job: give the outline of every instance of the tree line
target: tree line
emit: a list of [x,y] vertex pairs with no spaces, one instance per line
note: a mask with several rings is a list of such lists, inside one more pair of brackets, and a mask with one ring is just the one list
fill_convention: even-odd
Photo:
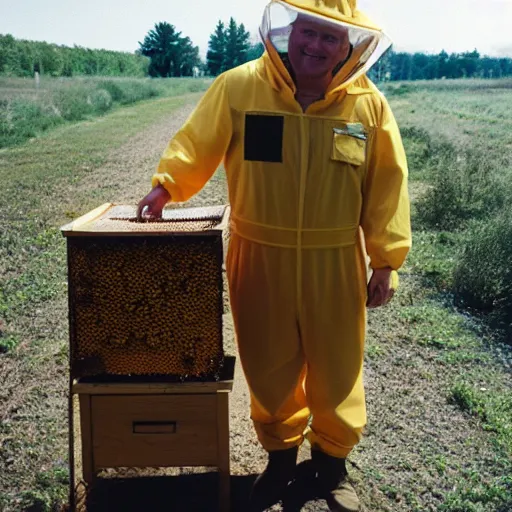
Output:
[[437,54],[427,54],[419,52],[413,54],[401,52],[390,51],[380,59],[376,65],[371,69],[369,74],[371,78],[377,81],[396,81],[417,80],[471,78],[499,78],[512,76],[512,59],[506,57],[498,58],[483,56],[476,50],[469,52],[449,54],[444,50]]
[[[188,36],[184,36],[172,25],[166,22],[157,23],[147,34],[134,53],[87,49],[79,46],[70,47],[42,42],[18,40],[11,35],[0,35],[0,75],[23,76],[33,76],[34,72],[52,76],[98,75],[103,76],[136,76],[173,77],[200,75],[214,76],[262,55],[264,48],[261,43],[251,44],[250,33],[231,17],[227,24],[219,20],[210,37],[205,62],[201,61],[198,48]],[[369,72],[369,77],[378,82],[389,81],[424,80],[446,78],[498,78],[512,76],[512,59],[505,57],[500,58],[481,56],[478,51],[448,54],[445,50],[437,54],[395,52],[390,49]]]
[[19,76],[33,76],[36,71],[42,74],[52,76],[69,76],[85,75],[108,76],[147,76],[150,61],[147,57],[133,53],[90,49],[77,46],[71,47],[44,42],[40,42],[15,39],[12,35],[0,35],[0,75]]

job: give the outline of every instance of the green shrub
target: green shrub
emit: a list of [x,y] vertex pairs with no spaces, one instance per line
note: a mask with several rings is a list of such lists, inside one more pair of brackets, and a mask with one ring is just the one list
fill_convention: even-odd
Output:
[[21,497],[20,510],[28,512],[51,512],[51,503],[49,498],[47,494],[38,490],[26,490],[21,492],[20,497]]
[[11,101],[6,101],[0,102],[0,148],[10,146],[21,142],[62,122],[63,120],[58,112],[47,106],[28,99],[18,98]]
[[101,113],[105,113],[112,107],[113,103],[112,97],[108,91],[104,89],[98,89],[92,91],[89,96],[89,101],[90,101],[95,112]]
[[488,313],[490,319],[497,323],[512,335],[512,270],[510,262],[512,262],[512,207],[508,205],[508,210],[485,221],[472,223],[468,229],[461,253],[454,270],[453,283],[453,290],[458,303],[470,308]]
[[432,179],[436,169],[445,167],[446,163],[451,161],[456,150],[453,144],[444,141],[434,140],[428,132],[423,128],[419,128],[415,126],[407,127],[401,129],[401,133],[407,156],[408,165],[411,179],[419,179],[423,181]]
[[99,80],[96,85],[98,89],[102,89],[108,92],[111,97],[113,102],[119,102],[123,99],[124,95],[119,81],[111,80]]
[[68,121],[80,121],[90,116],[104,114],[116,105],[126,105],[159,96],[173,96],[206,90],[212,80],[187,78],[177,79],[95,78],[45,79],[41,81],[40,91],[35,90],[33,80],[16,78],[0,78],[0,87],[18,91],[14,97],[0,99],[0,148],[19,144],[58,124]]
[[123,97],[120,101],[121,104],[131,104],[142,100],[151,98],[157,96],[158,92],[156,88],[148,81],[135,82],[133,81],[127,81],[122,83]]
[[406,83],[392,84],[388,83],[381,87],[386,96],[391,97],[401,96],[410,93],[415,92],[418,88],[412,83]]
[[462,153],[458,153],[454,147],[449,144],[443,144],[438,146],[438,151],[429,158],[430,173],[428,179],[431,186],[424,195],[416,204],[416,221],[423,227],[431,229],[448,230],[456,230],[465,227],[470,220],[480,220],[501,210],[512,196],[510,184],[503,178],[504,174],[503,169],[497,169],[495,162],[484,153],[469,149]]
[[135,80],[119,79],[117,80],[102,80],[97,83],[97,87],[105,90],[110,94],[114,102],[122,104],[128,104],[158,96],[160,92],[157,86],[152,84],[149,80]]
[[51,98],[51,102],[60,114],[63,119],[70,121],[78,121],[83,119],[94,112],[94,108],[89,100],[89,89],[82,84],[70,87],[63,87],[54,91]]

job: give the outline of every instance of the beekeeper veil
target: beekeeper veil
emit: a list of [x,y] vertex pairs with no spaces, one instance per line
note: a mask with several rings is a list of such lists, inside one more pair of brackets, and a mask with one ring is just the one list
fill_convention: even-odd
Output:
[[272,0],[265,9],[260,30],[261,37],[271,58],[279,58],[291,75],[300,68],[304,72],[314,74],[328,67],[333,77],[330,89],[351,83],[369,70],[392,44],[388,36],[357,9],[355,0]]

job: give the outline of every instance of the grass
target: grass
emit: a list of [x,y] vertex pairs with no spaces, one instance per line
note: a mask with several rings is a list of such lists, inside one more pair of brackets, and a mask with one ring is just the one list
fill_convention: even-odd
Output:
[[[444,231],[420,224],[415,204],[413,249],[401,276],[401,286],[390,306],[369,312],[366,376],[369,421],[366,435],[351,459],[356,466],[352,472],[367,510],[405,512],[431,510],[454,512],[504,512],[512,509],[511,390],[512,351],[483,322],[454,305],[453,284],[460,253],[469,236],[465,228]],[[67,374],[65,242],[57,227],[105,201],[122,197],[127,189],[138,195],[149,171],[128,167],[134,154],[126,147],[127,140],[145,147],[150,143],[143,131],[170,115],[185,99],[160,97],[74,124],[63,124],[27,143],[0,151],[0,229],[3,233],[0,242],[0,411],[0,511],[50,511],[66,501],[67,479],[65,406]],[[445,157],[444,143],[463,150],[468,138],[457,129],[478,133],[473,145],[491,148],[488,158],[500,157],[504,150],[493,146],[507,140],[506,130],[496,124],[491,132],[484,114],[481,122],[459,117],[455,110],[471,96],[473,102],[491,103],[482,85],[467,88],[454,84],[453,91],[433,84],[435,91],[414,83],[415,88],[391,97],[392,107],[403,131],[411,168],[412,183],[418,191],[418,202],[424,197]],[[441,103],[437,95],[444,95],[445,109],[454,111],[443,117],[443,133],[431,129],[429,104]],[[202,197],[211,201],[216,189],[224,186],[223,174],[217,174]],[[494,84],[495,100],[508,104],[509,89]]]
[[[493,333],[473,318],[458,311],[445,295],[440,295],[436,287],[421,277],[420,268],[413,273],[410,264],[403,271],[399,293],[388,307],[370,312],[367,345],[367,375],[371,375],[368,390],[369,429],[354,458],[358,466],[364,467],[364,481],[357,487],[365,489],[367,510],[400,510],[409,511],[440,510],[452,512],[467,511],[508,511],[512,506],[511,480],[503,476],[512,474],[512,430],[511,384],[512,351],[493,337]],[[383,465],[365,454],[375,452],[385,461]]]
[[[455,81],[450,84],[433,83],[429,90],[426,83],[391,85],[389,90],[402,90],[401,95],[391,94],[393,107],[400,124],[408,156],[412,183],[423,183],[423,189],[413,208],[413,225],[419,239],[420,248],[413,257],[423,266],[423,275],[437,279],[438,288],[453,294],[457,304],[485,317],[488,322],[502,331],[504,337],[512,341],[512,275],[509,269],[512,253],[512,234],[509,227],[512,214],[512,105],[511,80],[500,81]],[[427,247],[434,254],[442,253],[446,257],[432,259],[424,252]]]
[[146,79],[124,78],[45,78],[37,89],[32,79],[12,78],[0,77],[0,148],[16,145],[66,122],[74,122],[102,115],[119,105],[127,105],[155,97],[174,96],[205,90],[210,80],[206,79]]
[[[512,105],[512,81],[459,81],[455,83],[405,84],[391,95],[391,103],[402,129],[411,169],[411,179],[428,185],[413,208],[413,249],[404,271],[414,276],[412,305],[404,301],[397,312],[403,341],[427,348],[435,374],[444,371],[446,401],[477,421],[487,434],[493,468],[484,467],[485,456],[457,467],[454,488],[442,491],[437,509],[451,512],[494,510],[504,511],[512,509],[512,478],[503,475],[512,475],[512,404],[510,370],[512,360],[510,349],[501,343],[509,337],[490,329],[477,317],[456,308],[470,304],[468,297],[473,297],[473,306],[479,300],[495,301],[487,308],[504,318],[510,318],[507,299],[510,293],[507,279],[512,243],[507,220],[510,209],[510,179],[512,175],[512,153],[505,148],[512,147],[512,119],[506,105]],[[432,463],[440,476],[446,474],[453,462],[443,454]],[[502,296],[504,305],[500,310],[497,303]]]

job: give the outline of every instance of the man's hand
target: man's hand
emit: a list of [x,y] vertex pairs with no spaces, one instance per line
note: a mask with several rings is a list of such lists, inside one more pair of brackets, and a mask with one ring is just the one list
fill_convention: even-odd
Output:
[[372,276],[368,285],[368,291],[367,308],[375,308],[386,304],[390,301],[394,294],[394,290],[390,287],[391,281],[391,276],[392,268],[383,268],[381,269],[374,269]]
[[170,199],[170,195],[164,187],[159,184],[151,190],[151,192],[144,197],[139,203],[137,209],[137,221],[148,220],[154,220],[162,218],[162,211],[164,207]]

